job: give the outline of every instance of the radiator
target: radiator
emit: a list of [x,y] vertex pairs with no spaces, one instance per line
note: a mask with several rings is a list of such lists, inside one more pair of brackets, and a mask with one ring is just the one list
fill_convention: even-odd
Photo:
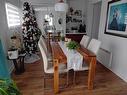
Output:
[[111,52],[105,49],[101,48],[100,49],[97,56],[98,61],[104,65],[105,66],[109,68],[110,68],[112,64],[111,65],[112,61],[112,52]]

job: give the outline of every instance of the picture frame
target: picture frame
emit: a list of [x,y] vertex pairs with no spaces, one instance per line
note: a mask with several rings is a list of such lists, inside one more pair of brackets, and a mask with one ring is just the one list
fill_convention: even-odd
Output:
[[113,0],[109,2],[108,3],[107,14],[105,28],[105,32],[103,33],[116,36],[124,37],[127,38],[127,0]]

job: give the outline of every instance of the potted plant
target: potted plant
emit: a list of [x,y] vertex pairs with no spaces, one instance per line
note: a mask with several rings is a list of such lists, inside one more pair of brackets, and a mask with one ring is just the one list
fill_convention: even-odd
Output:
[[0,95],[21,95],[21,94],[14,81],[10,79],[0,79]]
[[68,43],[67,44],[68,49],[73,51],[74,53],[76,48],[77,49],[79,47],[78,43],[74,41],[71,41]]
[[65,37],[63,36],[62,35],[60,39],[62,40],[60,41],[65,41]]

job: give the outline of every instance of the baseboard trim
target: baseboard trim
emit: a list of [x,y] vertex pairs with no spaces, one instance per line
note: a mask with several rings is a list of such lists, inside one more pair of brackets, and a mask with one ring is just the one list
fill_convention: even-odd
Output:
[[127,82],[127,79],[123,78],[120,74],[114,71],[109,67],[105,66],[105,65],[98,61],[98,62],[108,69],[117,76],[125,82]]

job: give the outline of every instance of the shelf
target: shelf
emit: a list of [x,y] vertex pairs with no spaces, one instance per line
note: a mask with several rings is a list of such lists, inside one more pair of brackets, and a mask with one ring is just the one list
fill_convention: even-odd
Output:
[[87,34],[85,33],[65,33],[68,34]]
[[70,38],[75,41],[79,43],[80,43],[81,39],[82,39],[83,35],[86,35],[86,33],[68,33],[70,34],[66,33],[66,37],[69,38]]

